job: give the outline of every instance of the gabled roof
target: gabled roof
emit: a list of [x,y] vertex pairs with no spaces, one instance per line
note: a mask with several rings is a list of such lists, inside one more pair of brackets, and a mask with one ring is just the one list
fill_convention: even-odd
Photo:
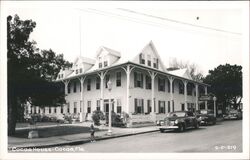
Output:
[[173,75],[177,75],[175,76],[181,77],[192,80],[192,78],[190,74],[191,73],[189,73],[187,68],[182,68],[184,69],[180,69],[167,72]]
[[78,56],[75,60],[73,64],[76,64],[80,59],[81,62],[79,63],[86,63],[94,65],[95,64],[95,60],[93,59],[91,59],[86,57]]
[[[112,64],[115,65],[125,63],[131,61],[129,62],[133,62],[135,60],[136,56],[143,52],[143,50],[144,50],[149,46],[151,47],[154,53],[159,60],[159,64],[160,64],[162,69],[165,71],[166,71],[164,64],[161,59],[152,40],[148,41],[147,42],[147,43],[138,42],[131,44],[133,46],[127,46],[126,48],[122,49],[121,50],[122,55],[119,59],[119,60]],[[135,56],[130,56],[133,55]]]
[[164,70],[162,71],[166,71],[166,68],[164,64],[161,59],[161,58],[158,53],[154,44],[153,43],[152,39],[145,47],[146,49],[147,46],[151,46],[152,50],[153,48],[154,53],[158,59],[160,63],[158,64],[160,64],[162,69]]
[[[155,54],[159,61],[159,63],[160,67],[164,70],[160,70],[158,71],[162,72],[175,76],[181,77],[188,80],[193,80],[187,68],[170,71],[167,71],[167,70],[162,61],[156,49],[151,39],[148,43],[147,43],[139,42],[133,43],[131,47],[128,46],[128,44],[121,46],[123,47],[119,49],[119,52],[110,48],[102,46],[97,50],[97,54],[96,57],[98,57],[104,50],[107,54],[111,54],[119,58],[114,63],[107,67],[107,68],[111,68],[117,66],[122,65],[126,63],[132,63],[140,65],[139,63],[134,61],[136,57],[146,49],[149,47],[152,49],[151,53]],[[84,62],[92,65],[92,67],[83,73],[79,74],[76,75],[74,71],[66,77],[64,78],[69,78],[77,76],[79,76],[82,74],[86,74],[105,69],[106,68],[99,68],[98,63],[94,63],[97,61],[92,59],[84,57],[78,56],[74,62],[74,64],[78,62],[80,59],[80,63]],[[142,64],[142,67],[148,67],[147,65],[143,66]],[[152,68],[154,70],[158,70],[153,68]],[[122,53],[122,57],[121,55],[120,53]],[[126,46],[126,45],[127,45],[127,49]]]
[[96,57],[97,57],[101,54],[104,49],[106,51],[110,54],[118,57],[122,57],[121,56],[120,52],[114,50],[107,47],[101,46],[97,51]]

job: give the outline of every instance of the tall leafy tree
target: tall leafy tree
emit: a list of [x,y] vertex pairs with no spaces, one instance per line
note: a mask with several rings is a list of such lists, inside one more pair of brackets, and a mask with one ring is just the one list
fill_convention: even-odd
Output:
[[33,31],[36,25],[35,21],[29,20],[21,20],[18,15],[15,15],[13,19],[12,15],[7,17],[7,56],[8,60],[7,65],[8,73],[8,134],[12,136],[15,132],[16,121],[18,114],[17,113],[20,108],[22,103],[24,103],[28,100],[32,100],[32,104],[42,106],[47,106],[58,105],[65,102],[64,95],[62,88],[62,84],[53,82],[61,68],[69,67],[71,64],[63,59],[63,55],[57,55],[51,50],[44,50],[41,52],[36,46],[36,42],[29,39],[30,35]]
[[187,68],[193,80],[197,81],[202,82],[204,77],[203,76],[202,72],[199,70],[197,64],[191,63],[193,64],[191,64],[187,62],[180,61],[175,58],[169,63],[170,68],[166,69],[170,71],[180,69]]
[[229,105],[233,105],[235,109],[236,108],[240,105],[242,97],[242,66],[238,65],[233,65],[227,64],[223,65],[220,65],[216,68],[213,70],[209,70],[209,74],[205,77],[204,82],[212,85],[209,89],[209,91],[215,94],[218,100],[218,102],[223,104],[223,109],[225,112],[225,107]]

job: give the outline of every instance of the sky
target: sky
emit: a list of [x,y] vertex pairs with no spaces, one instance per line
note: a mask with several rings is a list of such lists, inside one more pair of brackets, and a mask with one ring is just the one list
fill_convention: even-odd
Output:
[[[57,53],[63,53],[66,60],[73,62],[79,55],[95,59],[96,53],[100,46],[105,46],[113,49],[132,57],[138,52],[139,53],[138,47],[142,49],[148,42],[152,40],[160,56],[166,67],[169,67],[169,62],[174,59],[190,63],[195,63],[200,71],[205,75],[211,70],[221,64],[228,63],[242,65],[242,60],[243,26],[244,21],[241,8],[236,5],[228,5],[221,3],[214,5],[210,5],[199,3],[195,3],[184,5],[184,3],[173,5],[167,2],[155,3],[138,2],[139,5],[124,4],[108,5],[104,1],[102,5],[94,5],[84,2],[56,2],[52,3],[46,2],[32,2],[26,3],[23,1],[14,3],[7,1],[3,4],[5,15],[11,15],[18,14],[21,19],[32,19],[37,24],[30,38],[37,42],[37,46],[41,49],[51,49]],[[129,52],[134,49],[138,49],[134,52]]]

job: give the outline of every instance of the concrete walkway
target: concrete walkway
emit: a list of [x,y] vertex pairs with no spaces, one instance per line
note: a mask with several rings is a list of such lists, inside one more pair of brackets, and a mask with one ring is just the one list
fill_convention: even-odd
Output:
[[[8,148],[10,151],[13,147],[18,148],[40,148],[58,146],[62,145],[79,144],[90,142],[90,133],[79,133],[81,134],[76,134],[60,136],[57,136],[45,138],[38,138],[30,139],[26,138],[8,137]],[[155,126],[144,127],[138,128],[123,128],[113,127],[112,130],[112,135],[107,135],[108,126],[99,126],[94,128],[98,128],[102,130],[95,133],[95,135],[96,141],[114,138],[139,134],[158,131],[157,127]],[[62,124],[65,125],[71,125],[90,126],[90,123],[89,123],[83,122],[85,123],[71,124]],[[39,128],[45,128],[46,126],[39,126],[41,127],[36,127]],[[27,129],[25,128],[18,128],[18,130]],[[49,128],[54,126],[47,126],[48,128]]]

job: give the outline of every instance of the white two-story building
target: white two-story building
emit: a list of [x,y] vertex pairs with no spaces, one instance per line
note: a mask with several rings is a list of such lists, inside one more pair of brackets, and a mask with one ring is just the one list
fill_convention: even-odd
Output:
[[[96,59],[91,59],[83,57],[78,57],[74,62],[72,68],[61,70],[56,81],[60,81],[64,83],[67,103],[62,107],[46,108],[44,112],[47,113],[61,113],[65,114],[70,113],[80,114],[83,120],[91,118],[92,111],[99,110],[107,113],[109,109],[109,98],[112,102],[112,110],[117,113],[125,112],[131,115],[146,115],[151,114],[160,115],[164,115],[171,111],[184,110],[193,110],[207,107],[207,102],[199,103],[198,97],[202,94],[207,94],[207,84],[202,83],[192,80],[192,79],[187,69],[181,69],[172,71],[168,71],[164,65],[152,41],[151,41],[135,53],[133,53],[134,57],[127,57],[127,53],[122,53],[106,47],[100,47],[97,52]],[[112,88],[110,92],[107,87],[107,83],[110,79]]]

